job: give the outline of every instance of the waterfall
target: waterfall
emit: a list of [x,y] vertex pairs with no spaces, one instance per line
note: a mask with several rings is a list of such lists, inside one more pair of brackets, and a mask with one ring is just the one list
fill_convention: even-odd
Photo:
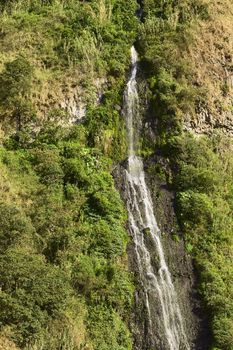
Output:
[[[161,236],[153,210],[153,206],[151,196],[148,188],[146,184],[142,159],[136,155],[135,137],[134,132],[136,126],[134,125],[139,111],[139,100],[136,81],[138,58],[136,50],[133,46],[131,49],[131,57],[132,65],[130,78],[128,82],[124,96],[125,108],[125,112],[128,140],[128,166],[125,172],[125,180],[126,202],[128,213],[129,232],[133,239],[134,248],[137,261],[140,282],[143,289],[148,320],[148,334],[152,335],[155,329],[156,325],[155,321],[156,317],[160,317],[161,329],[163,329],[163,338],[160,342],[160,350],[190,350],[185,333],[181,314],[171,276],[165,258],[161,240]],[[153,265],[151,251],[156,252],[158,268]],[[155,306],[160,309],[159,316],[155,312]],[[148,236],[150,240],[150,248],[146,242]],[[151,350],[155,348],[150,347]]]

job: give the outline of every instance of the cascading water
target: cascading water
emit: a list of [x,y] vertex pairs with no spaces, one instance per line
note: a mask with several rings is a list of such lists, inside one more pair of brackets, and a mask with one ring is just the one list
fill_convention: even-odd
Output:
[[[151,196],[146,184],[142,160],[135,153],[135,147],[134,124],[138,114],[139,108],[139,102],[136,79],[138,58],[136,50],[132,46],[131,53],[132,66],[130,78],[128,82],[124,97],[125,103],[125,113],[128,137],[128,167],[125,171],[125,182],[126,202],[128,213],[129,230],[133,240],[139,273],[139,277],[143,292],[147,311],[148,323],[148,335],[152,335],[159,322],[161,324],[160,328],[162,333],[160,341],[156,345],[150,344],[150,350],[154,349],[169,350],[190,350],[185,333],[181,314],[171,276],[166,263],[161,240],[161,235],[155,218]],[[158,268],[155,268],[152,259],[151,250],[156,252]],[[149,236],[150,240],[150,248],[146,242]],[[162,320],[155,320],[158,316]],[[161,311],[155,311],[155,307]]]

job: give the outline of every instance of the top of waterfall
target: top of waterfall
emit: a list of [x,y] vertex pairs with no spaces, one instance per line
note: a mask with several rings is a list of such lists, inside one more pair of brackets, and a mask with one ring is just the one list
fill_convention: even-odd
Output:
[[135,65],[138,61],[138,54],[134,46],[132,46],[131,49],[131,59],[132,65]]

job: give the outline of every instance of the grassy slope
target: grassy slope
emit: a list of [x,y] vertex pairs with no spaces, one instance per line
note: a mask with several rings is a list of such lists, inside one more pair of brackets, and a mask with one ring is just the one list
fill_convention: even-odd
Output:
[[[209,121],[212,127],[231,126],[232,131],[232,90],[233,86],[232,81],[232,67],[233,45],[232,29],[233,11],[233,5],[231,1],[224,0],[217,3],[214,1],[206,1],[209,8],[209,18],[204,21],[199,21],[198,26],[193,36],[193,41],[188,50],[187,56],[193,64],[195,75],[195,82],[204,88],[207,94],[206,104],[205,102],[202,107],[206,107],[211,117]],[[194,121],[194,125],[198,126],[198,121]],[[204,122],[208,124],[208,120]],[[205,131],[205,127],[201,131]]]
[[[1,35],[0,40],[1,53],[0,92],[1,137],[0,163],[1,225],[0,231],[1,249],[0,253],[1,287],[0,346],[13,348],[12,341],[22,350],[55,350],[59,348],[77,350],[131,349],[132,344],[127,326],[127,319],[130,311],[133,286],[129,275],[126,270],[126,251],[127,235],[124,225],[126,217],[122,202],[114,188],[110,173],[113,159],[119,159],[124,153],[124,129],[120,115],[115,106],[120,103],[129,59],[129,50],[135,37],[136,21],[134,14],[137,3],[118,0],[84,2],[71,0],[67,1],[18,1],[7,2],[0,16]],[[84,125],[61,128],[60,123],[65,123],[66,113],[60,106],[61,101],[75,91],[89,108]],[[96,97],[96,79],[108,81],[101,106],[94,108]]]
[[33,104],[37,112],[38,118],[44,117],[54,109],[61,109],[62,103],[74,95],[82,106],[96,103],[97,95],[103,82],[110,81],[114,82],[116,77],[123,77],[126,63],[128,62],[128,52],[129,44],[134,38],[134,31],[135,19],[130,17],[135,8],[135,2],[131,0],[127,7],[122,1],[97,1],[92,3],[72,0],[67,1],[55,1],[45,2],[42,7],[41,1],[12,1],[12,5],[6,4],[0,18],[0,28],[1,32],[0,45],[0,68],[4,69],[4,64],[20,56],[24,56],[34,68],[33,84],[30,92]]

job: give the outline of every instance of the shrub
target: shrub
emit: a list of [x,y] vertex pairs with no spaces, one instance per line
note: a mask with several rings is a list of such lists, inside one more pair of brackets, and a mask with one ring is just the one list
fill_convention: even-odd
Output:
[[1,309],[5,311],[0,315],[0,325],[8,325],[16,329],[15,337],[18,343],[22,345],[26,343],[35,333],[40,333],[43,327],[45,327],[49,317],[54,317],[64,310],[68,296],[70,295],[70,290],[67,278],[62,271],[46,264],[40,256],[21,251],[12,250],[4,255],[0,255],[1,291],[0,297]]
[[20,210],[15,205],[2,202],[0,204],[0,253],[2,254],[8,249],[16,246],[29,245],[33,244],[33,236],[35,235],[35,231],[29,218],[26,217],[24,213]]

